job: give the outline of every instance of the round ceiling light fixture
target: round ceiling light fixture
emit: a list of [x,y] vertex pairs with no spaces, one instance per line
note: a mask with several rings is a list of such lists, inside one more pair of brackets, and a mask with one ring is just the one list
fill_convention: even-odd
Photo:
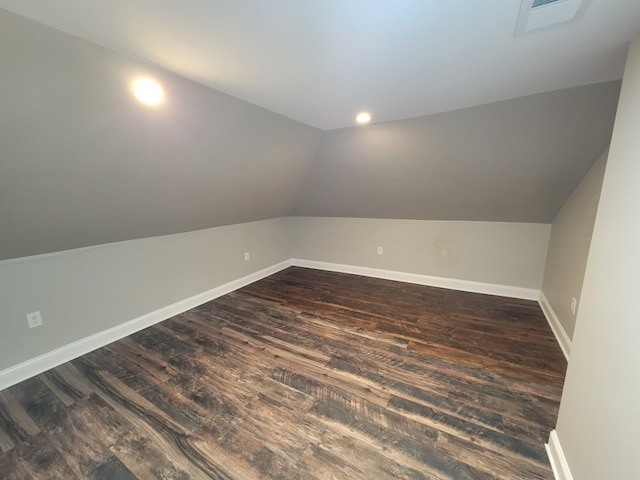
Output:
[[138,78],[133,84],[133,89],[135,97],[141,102],[147,105],[151,105],[151,106],[160,104],[164,98],[164,93],[160,84],[151,78]]
[[358,113],[356,117],[356,122],[359,124],[366,124],[370,122],[372,117],[371,118],[371,114],[365,111]]

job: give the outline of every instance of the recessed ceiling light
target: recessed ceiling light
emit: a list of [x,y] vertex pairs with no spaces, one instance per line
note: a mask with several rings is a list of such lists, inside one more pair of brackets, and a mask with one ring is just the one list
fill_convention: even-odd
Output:
[[356,117],[356,122],[360,124],[365,124],[371,121],[371,115],[367,112],[360,112]]
[[148,78],[139,78],[134,82],[133,87],[135,97],[141,102],[148,105],[158,105],[164,100],[164,93],[162,88],[159,83],[152,79]]

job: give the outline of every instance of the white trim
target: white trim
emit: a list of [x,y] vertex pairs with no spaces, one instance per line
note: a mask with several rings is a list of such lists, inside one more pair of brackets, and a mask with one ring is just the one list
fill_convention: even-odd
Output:
[[549,440],[545,447],[547,452],[554,476],[556,480],[573,480],[573,477],[570,471],[569,466],[561,446],[556,430],[552,430],[550,433]]
[[0,390],[4,389],[129,335],[259,280],[291,266],[296,266],[358,275],[470,292],[533,300],[538,300],[557,340],[567,359],[571,348],[571,342],[542,293],[535,289],[449,278],[349,265],[292,258],[222,285],[172,304],[59,348],[6,369],[0,372]]
[[291,259],[292,265],[303,267],[365,276],[398,281],[417,284],[477,293],[532,300],[538,300],[540,291],[535,289],[488,283],[425,275],[350,265],[299,259]]
[[543,292],[541,290],[538,300],[539,304],[564,355],[567,361],[569,361],[572,346],[572,342]]
[[16,365],[0,371],[0,391],[71,360],[167,319],[259,280],[291,266],[291,260],[287,260],[248,275],[161,308],[106,330],[97,333]]

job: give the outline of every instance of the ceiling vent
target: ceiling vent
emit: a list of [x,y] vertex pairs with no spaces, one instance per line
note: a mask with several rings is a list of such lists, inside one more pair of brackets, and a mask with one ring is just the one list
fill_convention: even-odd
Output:
[[551,3],[555,3],[562,0],[534,0],[531,6],[532,10],[533,9],[546,5],[547,5]]
[[578,21],[583,18],[592,0],[522,0],[520,12],[515,32],[516,36],[543,29]]

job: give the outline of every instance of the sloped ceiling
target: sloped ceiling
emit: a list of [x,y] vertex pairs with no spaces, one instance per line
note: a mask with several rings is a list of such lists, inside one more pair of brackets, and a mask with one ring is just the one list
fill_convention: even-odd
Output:
[[[320,139],[320,131],[106,49],[6,12],[0,12],[0,232],[0,258],[11,258],[111,242],[181,232],[288,215],[295,202]],[[151,75],[163,82],[168,100],[159,108],[149,108],[132,99],[129,83],[138,75]]]
[[451,112],[361,127],[347,128],[325,132],[304,189],[294,211],[297,215],[448,220],[470,220],[551,223],[556,213],[608,144],[611,137],[620,85],[619,80],[534,95]]
[[[387,121],[439,113],[539,93],[622,78],[627,44],[640,28],[640,2],[633,0],[583,0],[587,10],[580,21],[516,36],[521,0],[171,0],[0,0],[1,7],[58,29],[162,67],[233,96],[323,130],[351,126],[357,110],[371,109],[375,121]],[[568,4],[580,0],[564,0],[540,8],[553,18]]]
[[[289,118],[205,86],[173,72],[0,9],[0,260],[110,242],[186,231],[293,214],[463,220],[549,221],[606,146],[611,132],[619,84],[615,82],[561,90],[438,114],[362,127],[324,131],[306,124],[319,123],[293,113]],[[580,65],[594,61],[600,74],[580,79],[603,80],[620,77],[625,43],[608,44],[606,53],[594,42],[597,60],[580,59],[575,71],[586,71]],[[168,99],[160,108],[150,109],[132,100],[129,83],[138,75],[151,75],[164,84]],[[78,21],[90,33],[94,25],[84,15],[107,2],[59,3],[19,2],[35,12],[56,12]],[[295,57],[289,64],[276,60],[261,75],[287,77],[287,85],[305,89],[304,78],[298,78]],[[310,88],[312,107],[326,112],[350,95],[348,88],[338,101]],[[474,95],[476,83],[467,79],[454,90],[464,105],[493,98]],[[398,105],[403,105],[405,71],[393,72]],[[185,45],[169,22],[165,31],[175,45]],[[127,9],[124,2],[112,3],[111,20]],[[243,2],[246,15],[252,17],[260,2]],[[503,81],[508,96],[523,92],[511,90],[512,78]],[[335,118],[325,124],[333,127],[345,122]],[[298,8],[287,2],[273,2],[283,7]],[[200,62],[216,63],[200,54]],[[389,117],[411,111],[399,109]],[[200,3],[180,2],[186,8]],[[255,70],[243,70],[250,79]],[[0,0],[0,7],[13,3]]]

